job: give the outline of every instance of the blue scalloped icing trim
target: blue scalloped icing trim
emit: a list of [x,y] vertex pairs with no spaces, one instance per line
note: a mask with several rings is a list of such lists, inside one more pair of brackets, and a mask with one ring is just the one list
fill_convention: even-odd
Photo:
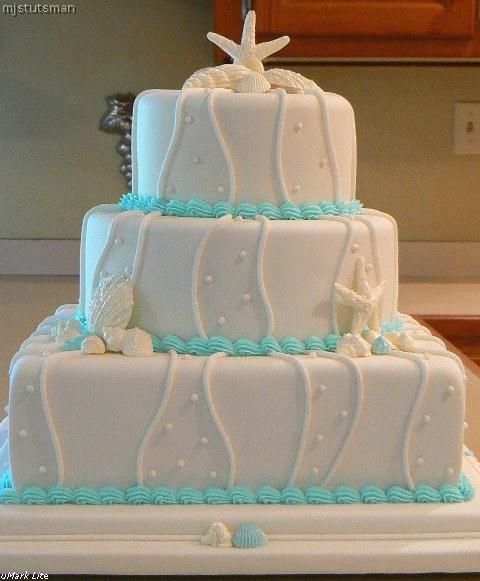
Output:
[[421,484],[412,490],[397,485],[384,489],[371,485],[356,489],[346,486],[340,486],[332,490],[319,487],[311,487],[304,489],[291,486],[281,489],[263,486],[254,491],[244,487],[236,486],[226,489],[213,487],[202,490],[190,487],[185,487],[177,490],[162,486],[151,488],[139,485],[123,490],[110,486],[95,489],[84,487],[72,489],[61,486],[55,486],[48,489],[32,486],[18,492],[12,486],[10,474],[7,472],[0,476],[0,504],[68,504],[91,505],[128,504],[155,504],[159,505],[172,504],[286,504],[290,505],[321,504],[346,504],[361,503],[366,504],[389,503],[455,503],[467,501],[473,498],[474,490],[467,478],[462,474],[457,486],[446,484],[437,488]]
[[343,201],[321,201],[317,203],[309,203],[295,204],[291,202],[285,202],[279,206],[266,202],[255,204],[247,202],[243,202],[237,205],[233,205],[226,201],[220,201],[212,203],[198,198],[193,198],[185,201],[179,200],[171,200],[150,196],[141,196],[131,193],[125,193],[119,198],[118,205],[121,210],[139,210],[146,213],[158,212],[166,216],[219,218],[226,215],[238,216],[252,219],[259,215],[264,216],[271,220],[314,220],[327,215],[353,215],[362,213],[363,204],[359,200]]

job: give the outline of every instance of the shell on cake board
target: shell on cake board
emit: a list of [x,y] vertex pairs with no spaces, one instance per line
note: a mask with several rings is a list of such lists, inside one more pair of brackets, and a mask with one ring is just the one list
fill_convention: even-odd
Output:
[[86,312],[86,319],[88,328],[90,332],[96,335],[103,336],[103,331],[105,327],[119,327],[125,329],[129,322],[132,314],[133,306],[133,286],[131,282],[123,277],[118,275],[101,279],[93,291],[91,300]]

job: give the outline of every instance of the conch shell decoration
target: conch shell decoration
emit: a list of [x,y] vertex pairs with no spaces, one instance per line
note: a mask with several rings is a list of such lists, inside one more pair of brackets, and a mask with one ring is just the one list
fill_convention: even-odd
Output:
[[128,356],[153,356],[153,348],[151,336],[146,332],[138,328],[127,329],[133,310],[133,284],[127,279],[118,275],[101,279],[94,291],[86,313],[87,327],[91,334],[84,339],[81,345],[81,349],[84,353],[93,354],[101,354],[107,351],[116,352],[121,352]]
[[265,71],[262,60],[280,50],[288,44],[290,39],[287,35],[271,41],[255,44],[255,29],[256,17],[254,11],[249,11],[245,19],[241,43],[237,44],[231,40],[213,32],[207,33],[207,38],[227,53],[233,60],[233,64],[227,64],[215,67],[201,69],[193,74],[183,85],[183,89],[198,88],[220,88],[229,89],[242,93],[266,93],[272,88],[282,88],[289,92],[295,93],[318,87],[313,81],[304,77],[298,73],[282,69],[273,69]]

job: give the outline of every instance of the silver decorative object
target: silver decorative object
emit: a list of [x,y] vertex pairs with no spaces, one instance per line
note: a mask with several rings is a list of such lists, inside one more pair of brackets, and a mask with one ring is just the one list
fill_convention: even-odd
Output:
[[136,96],[132,93],[117,93],[117,94],[105,97],[108,108],[101,118],[99,124],[99,128],[108,133],[118,133],[121,137],[116,149],[119,154],[122,158],[122,162],[120,166],[120,172],[124,175],[129,190],[131,189],[132,181],[131,148],[131,134],[133,107],[133,103]]

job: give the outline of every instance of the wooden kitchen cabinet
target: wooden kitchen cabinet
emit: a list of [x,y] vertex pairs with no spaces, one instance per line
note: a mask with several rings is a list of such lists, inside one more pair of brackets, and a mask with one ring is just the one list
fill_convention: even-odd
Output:
[[332,58],[404,58],[408,59],[451,58],[456,59],[480,57],[479,9],[477,0],[256,0],[249,2],[238,0],[214,0],[214,19],[216,32],[233,39],[239,39],[242,26],[242,11],[251,5],[257,14],[257,37],[259,42],[285,34],[291,36],[292,42],[278,55],[276,59],[301,58],[313,59]]

